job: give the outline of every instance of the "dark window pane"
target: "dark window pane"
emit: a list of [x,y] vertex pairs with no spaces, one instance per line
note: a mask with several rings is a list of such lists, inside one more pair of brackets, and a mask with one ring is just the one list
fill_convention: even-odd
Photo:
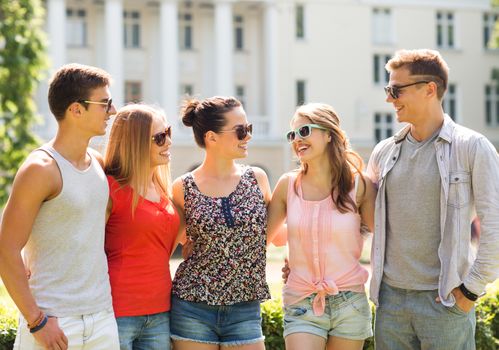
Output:
[[386,132],[386,136],[387,138],[392,136],[393,134],[393,130],[390,128],[388,128]]
[[452,24],[448,26],[448,46],[450,47],[454,47],[454,28]]
[[184,43],[185,49],[192,49],[192,28],[191,26],[187,26],[183,29],[185,29],[185,39],[184,37],[185,42]]
[[300,39],[304,38],[304,9],[303,5],[297,5],[295,11],[296,9],[296,38]]
[[378,128],[376,128],[375,131],[375,138],[376,142],[380,142],[381,140],[381,130]]
[[491,125],[492,123],[492,115],[491,106],[491,102],[490,100],[486,100],[486,121],[488,125]]
[[455,99],[451,99],[449,102],[449,113],[452,119],[455,120],[456,114],[456,103]]
[[297,105],[302,105],[305,101],[305,81],[300,81],[302,80],[298,81],[297,82],[296,88],[297,98]]
[[373,70],[374,76],[373,76],[375,84],[380,82],[379,71],[379,57],[378,55],[374,55],[373,58]]
[[237,50],[242,50],[243,48],[243,28],[239,27],[237,27],[235,33],[235,46]]
[[437,44],[440,48],[442,46],[443,42],[443,40],[442,35],[443,35],[442,31],[442,27],[439,23],[439,25],[437,25]]
[[132,28],[133,32],[132,47],[139,47],[140,45],[140,27],[138,24],[134,24]]
[[379,113],[375,113],[375,123],[379,123],[381,119],[381,117]]
[[386,118],[387,123],[391,124],[392,122],[392,114],[388,114],[387,113]]

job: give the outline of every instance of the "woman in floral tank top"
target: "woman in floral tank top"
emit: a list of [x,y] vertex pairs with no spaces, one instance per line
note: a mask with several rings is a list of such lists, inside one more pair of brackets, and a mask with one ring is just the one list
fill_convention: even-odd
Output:
[[197,144],[206,151],[202,165],[176,180],[173,185],[173,200],[184,211],[187,239],[192,241],[192,254],[178,267],[173,283],[171,316],[172,314],[171,332],[175,350],[218,349],[222,346],[242,347],[246,350],[264,350],[263,336],[261,330],[260,301],[270,298],[265,276],[267,204],[270,198],[270,188],[266,174],[261,169],[236,164],[234,160],[247,157],[248,142],[251,138],[252,125],[247,122],[246,115],[240,102],[230,97],[213,97],[202,101],[194,100],[186,101],[182,111],[182,119],[185,126],[192,127]]

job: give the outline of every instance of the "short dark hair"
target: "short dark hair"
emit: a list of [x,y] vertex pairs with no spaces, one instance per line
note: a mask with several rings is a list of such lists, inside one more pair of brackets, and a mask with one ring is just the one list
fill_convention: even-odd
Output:
[[184,102],[181,113],[183,124],[193,128],[194,137],[196,142],[200,147],[205,148],[205,143],[204,136],[208,131],[219,132],[227,123],[224,114],[235,108],[242,106],[241,102],[234,97],[230,97],[214,96],[216,97],[207,98],[201,101],[196,99],[189,99]]
[[68,107],[73,103],[80,100],[85,100],[89,98],[92,90],[110,85],[111,79],[110,75],[100,68],[73,63],[62,66],[62,67],[56,71],[50,82],[48,94],[48,101],[50,109],[53,114],[58,121],[62,120]]
[[442,99],[444,94],[447,89],[449,67],[438,51],[426,49],[419,49],[415,50],[398,50],[395,54],[387,63],[385,67],[387,71],[391,73],[394,70],[402,68],[407,68],[411,75],[416,75],[421,76],[426,80],[433,81],[437,86],[437,95],[439,99]]

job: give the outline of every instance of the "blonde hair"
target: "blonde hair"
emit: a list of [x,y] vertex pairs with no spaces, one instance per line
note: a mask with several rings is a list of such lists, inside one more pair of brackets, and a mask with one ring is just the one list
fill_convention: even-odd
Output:
[[162,196],[171,197],[171,180],[169,164],[161,165],[151,169],[150,162],[150,155],[152,132],[152,126],[154,118],[166,119],[163,113],[150,106],[139,104],[130,104],[120,109],[116,115],[111,131],[104,161],[104,170],[107,175],[112,175],[121,186],[129,185],[133,189],[132,206],[132,216],[139,202],[139,196],[145,197],[148,188],[151,171],[153,181]]
[[[362,159],[356,152],[352,150],[346,133],[340,127],[340,121],[334,109],[329,105],[321,103],[310,103],[298,107],[292,119],[292,122],[298,118],[307,118],[311,123],[319,125],[327,129],[331,137],[331,141],[328,143],[327,150],[329,161],[331,165],[332,182],[331,197],[337,208],[341,213],[345,213],[349,211],[358,212],[357,206],[349,194],[355,186],[355,175],[359,174],[361,180],[365,183],[362,173],[363,163]],[[308,167],[307,163],[301,163],[298,177],[300,177],[307,173]],[[295,190],[296,192],[299,181],[295,181]]]

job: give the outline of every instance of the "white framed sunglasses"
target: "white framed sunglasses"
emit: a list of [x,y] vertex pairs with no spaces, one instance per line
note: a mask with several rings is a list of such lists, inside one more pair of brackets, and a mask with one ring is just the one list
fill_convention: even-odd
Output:
[[289,143],[291,143],[295,140],[297,136],[303,139],[308,137],[312,134],[312,129],[316,128],[314,129],[328,130],[328,129],[317,124],[305,124],[294,130],[291,130],[286,133],[286,138]]

